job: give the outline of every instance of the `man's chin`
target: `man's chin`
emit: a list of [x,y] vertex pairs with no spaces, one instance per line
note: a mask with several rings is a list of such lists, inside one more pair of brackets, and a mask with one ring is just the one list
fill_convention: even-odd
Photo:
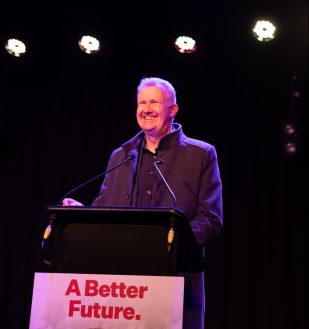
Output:
[[151,128],[153,129],[143,129],[144,133],[149,136],[154,138],[158,137],[158,132],[156,128]]
[[156,129],[156,127],[149,125],[146,124],[145,126],[145,124],[141,126],[142,130],[143,130],[148,133],[154,132]]

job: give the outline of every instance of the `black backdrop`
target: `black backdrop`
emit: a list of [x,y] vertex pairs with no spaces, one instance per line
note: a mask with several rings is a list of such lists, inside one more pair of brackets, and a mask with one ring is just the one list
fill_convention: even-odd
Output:
[[[244,4],[235,2],[205,3],[201,1],[157,3],[149,5],[115,4],[108,9],[90,1],[85,4],[33,6],[27,1],[19,0],[0,8],[0,23],[1,139],[1,259],[1,328],[24,328],[28,326],[34,272],[48,270],[40,260],[40,242],[46,223],[43,213],[46,205],[56,204],[64,193],[105,169],[110,152],[138,131],[135,119],[136,86],[142,76],[158,76],[170,80],[176,87],[180,109],[176,122],[182,122],[185,134],[213,143],[217,149],[224,190],[224,228],[220,238],[209,242],[207,249],[206,291],[207,297],[206,329],[308,328],[307,306],[308,302],[308,226],[305,214],[307,130],[306,118],[307,104],[307,11],[304,2],[257,1]],[[295,157],[284,156],[282,142],[282,123],[292,117],[297,121],[301,152]],[[256,17],[273,17],[278,27],[278,35],[272,42],[261,44],[252,37],[250,30]],[[191,34],[199,42],[197,52],[189,56],[177,53],[170,43],[179,32]],[[83,32],[96,34],[103,42],[102,52],[91,57],[81,52],[76,43]],[[9,56],[3,46],[7,37],[21,37],[29,44],[27,55],[19,59]],[[86,204],[90,203],[99,190],[100,180],[75,196]],[[293,91],[300,91],[300,97],[293,97]],[[297,79],[292,83],[293,71]]]

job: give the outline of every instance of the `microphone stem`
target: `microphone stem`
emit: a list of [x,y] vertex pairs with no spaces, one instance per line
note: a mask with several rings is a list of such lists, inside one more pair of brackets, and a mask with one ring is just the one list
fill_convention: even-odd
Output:
[[157,165],[158,164],[162,162],[160,160],[155,162],[154,161],[154,165],[160,176],[173,198],[174,208],[176,208],[176,198],[173,192],[169,186],[167,182],[161,172]]

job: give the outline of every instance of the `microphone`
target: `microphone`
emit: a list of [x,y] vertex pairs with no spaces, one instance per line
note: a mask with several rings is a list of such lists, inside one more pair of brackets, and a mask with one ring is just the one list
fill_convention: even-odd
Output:
[[[174,208],[178,208],[176,206],[176,199],[175,195],[168,184],[163,175],[158,167],[158,164],[162,164],[163,162],[164,161],[160,159],[156,161],[155,160],[154,165],[164,183],[172,197],[173,198]],[[175,233],[174,228],[174,220],[171,220],[170,223],[170,227],[167,236],[168,249],[167,247],[168,252],[171,252],[172,245],[174,238]]]
[[134,160],[137,156],[137,151],[135,150],[133,150],[129,152],[129,156],[123,161],[107,170],[94,177],[80,185],[73,189],[67,192],[60,200],[58,204],[61,205],[62,205],[63,200],[72,194],[85,186],[89,184],[93,181],[114,170],[118,168],[126,163],[131,160]]
[[168,184],[160,170],[157,165],[163,163],[163,160],[160,159],[156,161],[155,160],[154,165],[164,183],[167,188],[173,199],[174,208],[178,208],[176,206],[176,199],[175,195]]

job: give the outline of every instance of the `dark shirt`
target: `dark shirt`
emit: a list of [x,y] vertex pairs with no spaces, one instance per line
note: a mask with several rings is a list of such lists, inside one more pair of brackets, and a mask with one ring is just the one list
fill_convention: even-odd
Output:
[[152,198],[153,194],[153,187],[157,177],[154,162],[157,158],[157,152],[153,153],[144,147],[143,146],[141,156],[141,162],[140,166],[139,175],[137,178],[137,192],[136,207],[151,207]]

